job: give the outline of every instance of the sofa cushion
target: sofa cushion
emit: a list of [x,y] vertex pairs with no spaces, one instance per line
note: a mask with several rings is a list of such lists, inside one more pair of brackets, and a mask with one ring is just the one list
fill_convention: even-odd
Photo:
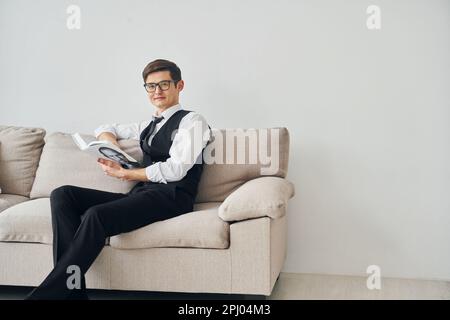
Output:
[[[1,140],[0,142],[0,160],[1,158]],[[2,192],[1,185],[1,181],[0,184],[0,195]]]
[[29,198],[22,196],[18,195],[6,194],[0,194],[0,212],[1,212],[12,206],[25,201],[29,200]]
[[196,204],[193,212],[188,213],[166,220],[156,222],[136,230],[111,237],[110,242],[111,247],[122,249],[130,249],[160,247],[186,247],[224,249],[229,246],[229,224],[220,219],[217,212],[220,203],[208,203]]
[[196,202],[221,202],[238,187],[248,180],[263,176],[272,176],[285,177],[287,173],[289,152],[289,133],[287,128],[271,128],[267,129],[212,129],[213,137],[211,143],[206,147],[203,154],[205,163],[197,194]]
[[[229,226],[216,215],[220,203],[205,203],[195,206],[195,212],[189,213],[170,219],[158,222],[125,234],[111,237],[110,242],[112,247],[126,249],[156,247],[191,247],[214,248],[227,248],[229,241]],[[52,233],[50,203],[49,198],[40,198],[18,204],[3,211],[0,215],[0,241],[9,242],[26,242],[52,244]]]
[[[80,150],[75,144],[70,134],[57,132],[47,136],[38,169],[36,173],[36,178],[31,191],[30,198],[49,197],[52,190],[63,185],[72,185],[100,190],[123,193],[128,192],[136,182],[122,181],[119,179],[105,175],[94,157],[89,153]],[[138,160],[142,159],[142,153],[138,141],[128,140],[121,140],[119,143],[122,149],[133,157]],[[96,139],[92,136],[86,135],[81,135],[87,142]]]
[[[212,129],[213,135],[212,142],[205,148],[204,155],[205,165],[199,185],[196,202],[221,202],[238,187],[249,180],[263,176],[272,176],[285,177],[287,173],[289,150],[289,131],[285,128],[271,128],[269,129]],[[62,185],[72,185],[114,192],[127,192],[136,183],[123,181],[105,175],[91,155],[79,150],[72,140],[70,134],[54,133],[46,137],[46,142],[36,175],[36,179],[31,192],[31,198],[48,197],[53,189]],[[137,140],[119,140],[119,143],[124,150],[138,160],[142,160],[142,153]],[[95,139],[94,136],[83,135],[84,139],[88,141]]]
[[45,130],[38,128],[32,128],[8,126],[0,126],[0,184],[3,194],[14,194],[28,197],[33,183],[44,143]]
[[262,177],[248,181],[245,183],[227,197],[218,210],[219,217],[228,222],[262,217],[267,216],[274,219],[282,217],[285,214],[288,200],[294,196],[294,185],[285,179],[277,177]]
[[52,243],[52,232],[50,208],[50,203],[49,198],[43,198],[20,203],[5,210],[0,215],[0,241],[41,243],[50,244]]

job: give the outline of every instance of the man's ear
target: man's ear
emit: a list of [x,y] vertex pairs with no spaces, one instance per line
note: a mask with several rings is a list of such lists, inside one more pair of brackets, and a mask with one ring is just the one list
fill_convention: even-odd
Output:
[[177,89],[180,91],[182,91],[184,87],[184,82],[185,81],[181,80],[177,83]]

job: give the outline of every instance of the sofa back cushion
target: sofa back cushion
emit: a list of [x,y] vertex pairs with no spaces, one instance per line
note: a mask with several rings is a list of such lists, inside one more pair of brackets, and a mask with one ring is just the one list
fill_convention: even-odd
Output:
[[[248,180],[263,176],[272,176],[285,177],[287,173],[289,148],[289,134],[287,128],[271,128],[269,129],[213,129],[213,138],[204,151],[204,170],[200,182],[196,202],[221,202],[233,191]],[[59,186],[67,184],[108,191],[126,193],[136,182],[125,182],[105,175],[91,155],[79,150],[73,142],[70,134],[56,133],[47,136],[45,145],[31,194],[31,198],[48,197],[53,189]],[[124,150],[139,161],[142,159],[142,153],[137,140],[119,140],[119,143]],[[93,140],[94,136],[82,135],[86,141]]]
[[287,128],[270,128],[266,129],[213,129],[213,138],[211,143],[205,148],[204,155],[204,168],[199,186],[196,202],[205,202],[222,201],[237,188],[247,181],[263,176],[271,176],[286,177],[288,168],[289,148],[289,133]]
[[[136,182],[122,181],[114,177],[106,176],[92,154],[80,150],[73,141],[71,134],[58,132],[48,135],[45,139],[45,144],[36,174],[36,178],[30,196],[32,198],[49,197],[53,189],[63,185],[72,185],[106,191],[124,193],[128,192]],[[137,141],[129,140],[121,140],[119,143],[122,149],[136,159],[140,161],[143,156]],[[90,141],[95,139],[92,135],[81,135],[85,141]]]
[[[1,140],[0,142],[0,160],[1,158]],[[0,195],[2,193],[1,186],[1,181],[0,184]]]
[[0,126],[0,184],[3,194],[13,194],[28,197],[30,194],[44,143],[45,130],[40,128],[17,127],[11,126]]

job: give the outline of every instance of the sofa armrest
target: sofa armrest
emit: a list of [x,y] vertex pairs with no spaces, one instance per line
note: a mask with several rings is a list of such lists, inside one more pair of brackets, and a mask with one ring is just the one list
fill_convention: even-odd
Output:
[[268,296],[271,294],[272,290],[285,261],[287,248],[287,219],[286,215],[277,219],[265,217],[236,222],[230,224],[230,249],[232,270],[231,271],[232,279],[231,292],[239,294],[260,294]]
[[282,217],[286,212],[285,208],[289,199],[293,197],[295,193],[293,184],[284,178],[276,177],[261,177],[246,182],[230,194],[219,207],[219,217],[225,221],[229,222],[262,217],[267,216],[274,219]]

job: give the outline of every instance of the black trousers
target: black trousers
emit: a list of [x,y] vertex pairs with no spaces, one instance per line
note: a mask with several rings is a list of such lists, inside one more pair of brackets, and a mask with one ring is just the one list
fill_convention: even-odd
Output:
[[[28,295],[26,299],[80,299],[87,298],[86,291],[86,285],[84,276],[103,248],[107,237],[131,231],[155,222],[171,218],[192,211],[194,198],[187,193],[180,189],[165,185],[153,185],[146,187],[135,188],[132,192],[127,194],[102,191],[74,186],[66,185],[53,190],[50,197],[51,206],[53,237],[53,256],[54,268],[41,284]],[[81,287],[72,289],[67,284],[69,277],[73,276],[73,266],[79,267],[81,277]]]

